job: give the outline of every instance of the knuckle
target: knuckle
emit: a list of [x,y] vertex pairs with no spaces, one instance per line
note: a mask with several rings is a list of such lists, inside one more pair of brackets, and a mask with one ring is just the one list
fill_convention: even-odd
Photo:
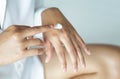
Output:
[[18,40],[20,36],[21,36],[19,32],[14,32],[12,36],[14,39]]

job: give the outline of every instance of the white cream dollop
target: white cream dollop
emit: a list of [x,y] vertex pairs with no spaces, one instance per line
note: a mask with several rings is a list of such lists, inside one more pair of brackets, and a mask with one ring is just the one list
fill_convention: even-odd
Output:
[[53,27],[56,29],[62,29],[63,25],[62,27],[62,24],[58,23]]

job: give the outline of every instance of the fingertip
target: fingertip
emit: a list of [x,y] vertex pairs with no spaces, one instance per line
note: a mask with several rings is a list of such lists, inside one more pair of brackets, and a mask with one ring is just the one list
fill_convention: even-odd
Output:
[[74,68],[74,72],[77,72],[79,70],[76,68]]
[[48,63],[49,61],[48,56],[45,60],[45,63]]
[[84,63],[80,65],[83,67],[81,68],[86,68],[86,64]]
[[86,52],[88,53],[86,54],[91,55],[91,52],[89,51]]
[[51,57],[47,56],[45,60],[45,63],[48,63],[50,61]]
[[91,53],[89,49],[87,48],[86,47],[85,52],[88,54],[86,55],[91,55]]
[[78,70],[78,69],[77,65],[74,65],[73,70],[75,72],[79,71]]
[[63,68],[63,72],[67,72],[67,69],[65,68]]
[[73,71],[76,72],[78,71],[78,65],[77,61],[75,62],[73,62]]
[[65,64],[62,64],[61,67],[64,73],[65,72],[67,71],[67,68]]

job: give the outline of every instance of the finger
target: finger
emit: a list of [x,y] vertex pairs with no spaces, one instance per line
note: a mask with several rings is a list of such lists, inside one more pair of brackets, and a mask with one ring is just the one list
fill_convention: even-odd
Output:
[[44,49],[42,48],[38,48],[40,49],[35,49],[25,50],[25,52],[23,56],[25,57],[38,55],[42,55],[44,51]]
[[27,48],[33,46],[43,46],[44,44],[39,38],[35,38],[33,39],[29,39],[24,42],[24,46]]
[[22,33],[22,34],[24,37],[33,36],[36,34],[43,32],[46,32],[51,30],[51,28],[46,25],[47,26],[37,26],[25,29]]
[[[81,66],[84,68],[86,67],[85,59],[83,55],[82,51],[79,47],[79,49],[76,50],[78,50],[77,55],[78,55]],[[80,53],[80,51],[81,51],[81,52]]]
[[61,64],[61,66],[64,72],[66,71],[67,67],[66,58],[65,57],[65,53],[62,45],[58,37],[53,37],[51,42],[54,47],[59,60]]
[[76,35],[76,37],[79,43],[78,42],[79,46],[84,50],[85,54],[86,52],[89,56],[91,53],[82,39],[79,35]]
[[52,44],[51,45],[50,41],[46,40],[45,43],[45,49],[46,57],[45,62],[48,63],[51,59],[53,55],[53,51]]
[[75,41],[72,37],[72,41],[75,47],[77,54],[79,60],[82,67],[84,68],[86,66],[84,57],[81,49],[78,44],[78,41]]
[[63,34],[65,36],[60,36],[60,39],[64,45],[70,56],[73,66],[74,71],[76,72],[77,70],[77,56],[73,45],[71,40],[69,39],[67,35]]

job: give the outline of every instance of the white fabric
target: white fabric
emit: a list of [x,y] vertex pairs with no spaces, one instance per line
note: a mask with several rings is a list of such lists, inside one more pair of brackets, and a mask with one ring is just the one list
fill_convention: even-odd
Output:
[[6,6],[6,0],[0,0],[0,23],[1,29],[3,24],[4,18],[4,17]]
[[[6,0],[0,0],[0,5],[2,5],[2,8],[0,8],[0,12],[1,14],[0,18],[3,18],[0,21],[1,21],[1,25],[3,29],[5,29],[9,26],[15,24],[26,25],[31,26],[36,25],[40,25],[41,21],[40,23],[40,18],[36,18],[36,17],[40,17],[40,12],[43,12],[39,9],[41,9],[41,6],[43,6],[43,1],[41,0],[7,0],[7,3]],[[16,62],[13,64],[11,64],[0,67],[0,79],[44,79],[44,72],[42,64],[39,60],[37,56],[32,56],[34,57],[29,57]],[[41,35],[36,36],[38,37]],[[39,22],[36,21],[39,20]]]

